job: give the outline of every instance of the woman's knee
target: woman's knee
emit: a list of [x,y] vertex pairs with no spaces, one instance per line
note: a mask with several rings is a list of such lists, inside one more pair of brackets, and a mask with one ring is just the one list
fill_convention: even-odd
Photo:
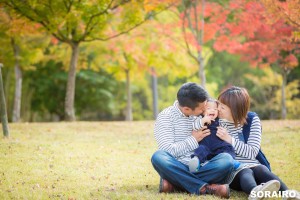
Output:
[[255,174],[259,173],[260,175],[261,173],[264,174],[270,172],[268,168],[265,166],[263,165],[259,165],[257,166],[252,169]]
[[241,178],[246,177],[252,177],[250,176],[255,177],[253,175],[253,171],[251,169],[247,168],[244,169],[243,169],[239,172],[238,172],[237,176],[239,177],[243,177]]

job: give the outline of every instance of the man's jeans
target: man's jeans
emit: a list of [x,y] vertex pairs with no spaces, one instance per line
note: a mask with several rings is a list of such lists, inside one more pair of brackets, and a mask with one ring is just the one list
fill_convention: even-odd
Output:
[[226,153],[221,153],[213,158],[200,168],[198,172],[194,173],[189,172],[189,169],[187,165],[185,165],[174,158],[171,154],[167,152],[162,150],[157,150],[153,155],[151,159],[152,164],[155,169],[162,178],[167,180],[173,185],[179,189],[186,191],[190,193],[200,195],[200,189],[207,184],[220,183],[225,179],[228,174],[232,172],[233,168],[233,160],[232,156]]

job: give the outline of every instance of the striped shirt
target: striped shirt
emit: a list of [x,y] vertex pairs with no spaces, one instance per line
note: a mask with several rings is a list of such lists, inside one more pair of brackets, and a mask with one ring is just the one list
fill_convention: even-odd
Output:
[[[193,130],[197,131],[203,128],[205,125],[202,125],[202,118],[204,118],[200,115],[201,116],[194,116],[193,126]],[[220,124],[218,125],[227,129],[227,124],[223,121],[220,120],[218,123]],[[215,120],[218,118],[213,119]],[[207,123],[206,126],[208,125]]]
[[165,109],[159,114],[155,123],[154,130],[154,135],[156,140],[158,144],[158,148],[162,150],[166,151],[175,157],[179,161],[188,166],[188,164],[194,151],[198,146],[198,142],[192,135],[193,123],[195,119],[194,116],[185,116],[180,110],[178,106],[178,101],[175,101],[173,105]]
[[261,143],[261,124],[260,120],[257,116],[255,117],[254,117],[251,125],[249,137],[247,143],[245,143],[243,139],[242,126],[238,125],[238,127],[235,127],[234,123],[223,120],[222,119],[222,123],[226,123],[227,129],[229,133],[232,137],[232,144],[235,150],[236,156],[236,160],[242,163],[249,164],[259,164],[259,162],[256,158],[257,155],[259,151]]
[[201,115],[199,116],[194,116],[193,118],[193,122],[192,127],[193,125],[193,130],[195,130],[196,131],[201,129],[201,127],[202,129],[204,125],[202,123],[202,116]]

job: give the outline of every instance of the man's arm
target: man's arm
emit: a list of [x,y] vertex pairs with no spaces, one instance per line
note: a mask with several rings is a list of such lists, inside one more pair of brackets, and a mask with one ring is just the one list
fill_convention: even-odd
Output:
[[177,142],[175,142],[175,133],[174,126],[170,117],[167,113],[160,113],[158,117],[155,124],[154,131],[154,135],[156,140],[158,144],[159,149],[167,151],[175,157],[178,157],[183,155],[197,148],[198,147],[198,143],[196,139],[192,135],[188,136],[186,136],[186,138],[181,141]]

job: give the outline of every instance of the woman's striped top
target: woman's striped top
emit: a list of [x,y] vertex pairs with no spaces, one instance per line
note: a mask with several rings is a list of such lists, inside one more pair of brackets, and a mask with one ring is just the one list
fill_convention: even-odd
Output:
[[238,127],[235,127],[234,123],[219,119],[221,120],[223,124],[226,124],[228,132],[232,137],[232,144],[235,150],[236,156],[236,160],[237,160],[242,163],[249,164],[259,164],[259,162],[256,158],[257,155],[259,151],[261,143],[261,124],[260,120],[257,116],[253,118],[250,130],[249,138],[246,144],[243,139],[242,126],[238,125]]

